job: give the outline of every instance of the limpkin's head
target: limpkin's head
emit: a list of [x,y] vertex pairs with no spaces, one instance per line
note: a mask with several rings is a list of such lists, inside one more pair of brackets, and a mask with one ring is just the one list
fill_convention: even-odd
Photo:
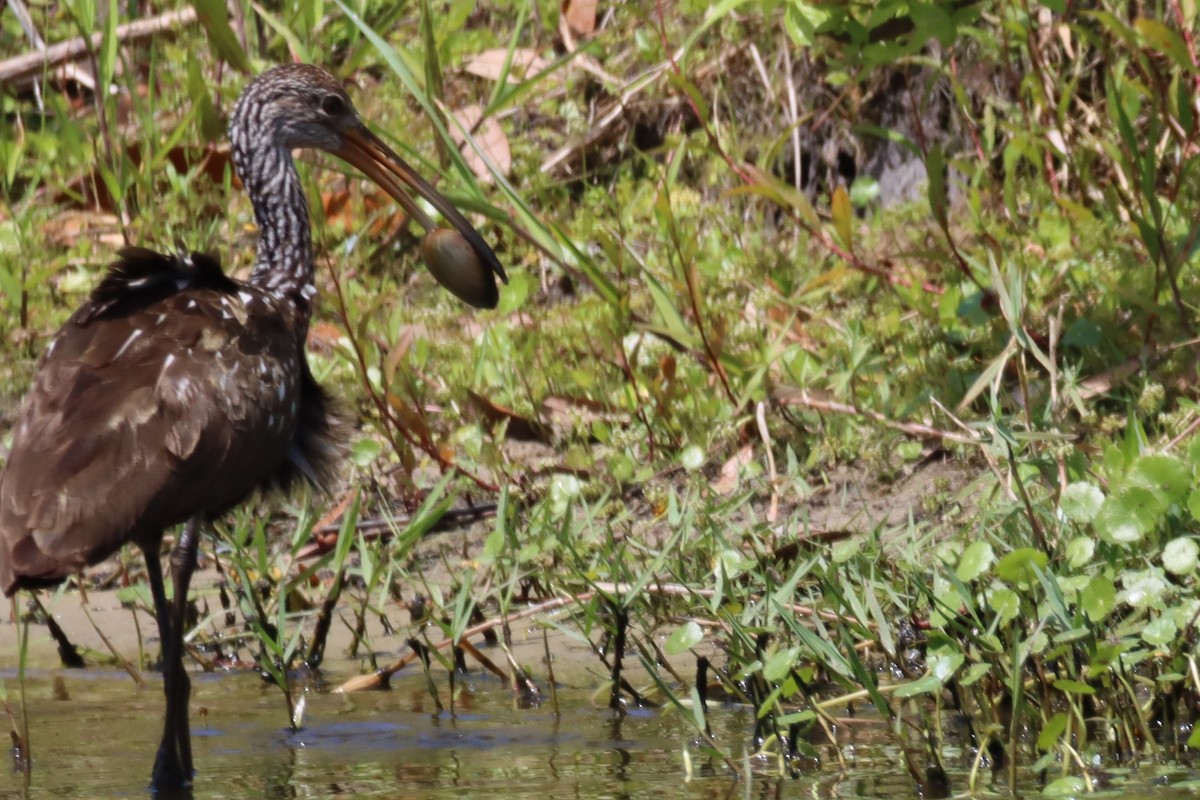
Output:
[[[344,89],[334,77],[316,66],[295,64],[276,67],[264,72],[246,87],[234,108],[229,130],[234,162],[245,183],[253,153],[276,148],[286,149],[315,148],[334,154],[362,171],[400,204],[406,212],[429,232],[423,250],[426,263],[437,280],[462,300],[479,307],[493,308],[499,300],[494,276],[507,283],[505,272],[491,248],[458,210],[363,124]],[[458,232],[440,230],[411,195],[410,190],[427,200]],[[257,179],[269,184],[272,176],[264,174]]]

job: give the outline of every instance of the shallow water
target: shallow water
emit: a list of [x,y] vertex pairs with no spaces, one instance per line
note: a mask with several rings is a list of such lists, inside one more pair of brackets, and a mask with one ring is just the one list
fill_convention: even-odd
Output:
[[[590,688],[560,688],[558,714],[549,701],[535,709],[517,709],[507,688],[487,675],[465,680],[455,710],[437,711],[419,670],[393,680],[393,690],[342,695],[309,692],[303,731],[287,732],[284,704],[278,691],[253,674],[193,675],[193,743],[197,774],[195,798],[279,798],[360,796],[414,799],[500,796],[507,798],[585,797],[589,798],[742,797],[746,787],[732,781],[724,765],[710,763],[693,744],[691,751],[696,778],[685,782],[683,747],[692,740],[690,725],[675,712],[659,710],[615,714],[594,704]],[[30,798],[143,797],[160,726],[162,699],[157,679],[139,691],[124,672],[93,670],[34,673],[27,681],[33,765]],[[716,715],[717,736],[733,742],[739,759],[753,720],[745,710],[732,710]],[[784,781],[766,793],[783,797],[811,796],[814,785],[830,779],[815,772],[811,779]],[[7,768],[0,777],[0,798],[19,797],[23,777]],[[889,796],[912,790],[901,774]],[[14,676],[2,675],[14,696]],[[352,674],[327,674],[334,683]],[[448,692],[442,674],[443,703]]]
[[[345,695],[309,692],[303,731],[288,733],[282,696],[254,674],[193,675],[192,724],[197,776],[194,798],[292,798],[357,796],[414,800],[468,797],[544,800],[549,797],[610,798],[908,798],[916,796],[900,759],[877,724],[856,725],[840,749],[847,766],[839,767],[833,747],[822,748],[822,764],[795,778],[764,777],[771,765],[757,762],[758,775],[748,786],[733,780],[724,765],[701,756],[688,722],[670,709],[615,714],[594,705],[590,686],[566,686],[559,691],[559,714],[548,701],[537,709],[517,709],[507,688],[487,675],[466,679],[456,709],[437,712],[422,673],[410,671],[393,681],[393,690]],[[161,722],[161,685],[149,675],[146,689],[138,690],[124,672],[99,670],[34,672],[26,681],[34,768],[29,793],[22,795],[23,776],[6,767],[0,774],[0,798],[143,798]],[[745,709],[725,709],[712,714],[716,737],[731,744],[739,764],[754,720]],[[695,778],[685,780],[684,747],[691,749]],[[353,674],[350,664],[326,675],[335,683]],[[15,676],[0,673],[16,702]],[[965,770],[951,781],[960,792],[965,785]],[[1036,795],[1039,788],[1031,781],[1024,789]]]

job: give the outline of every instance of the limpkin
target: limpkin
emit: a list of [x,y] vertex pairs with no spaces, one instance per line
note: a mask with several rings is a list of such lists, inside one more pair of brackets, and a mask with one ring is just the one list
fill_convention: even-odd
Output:
[[[248,281],[226,277],[215,259],[201,254],[164,255],[140,248],[125,248],[87,301],[50,340],[19,415],[6,468],[0,478],[0,589],[10,596],[19,589],[51,586],[132,542],[144,552],[163,652],[165,719],[150,786],[160,791],[189,785],[193,772],[188,716],[190,684],[182,659],[185,609],[201,531],[210,520],[237,505],[255,490],[285,486],[299,480],[324,484],[341,449],[328,398],[309,371],[304,348],[315,294],[313,252],[307,201],[291,154],[295,148],[319,148],[342,158],[374,180],[430,232],[424,248],[429,269],[457,296],[480,307],[494,307],[499,295],[494,277],[507,278],[493,251],[457,209],[364,126],[339,82],[318,67],[291,64],[266,71],[246,87],[234,108],[229,127],[233,163],[251,199],[259,233],[256,260]],[[164,530],[186,522],[169,557],[175,598],[168,606],[159,556]],[[430,202],[455,229],[440,229],[406,192],[405,185]]]

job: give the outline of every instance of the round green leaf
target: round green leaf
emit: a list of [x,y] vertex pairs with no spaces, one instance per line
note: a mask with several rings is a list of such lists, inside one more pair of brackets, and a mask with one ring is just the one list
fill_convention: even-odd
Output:
[[1194,469],[1200,469],[1200,436],[1195,436],[1189,441],[1187,449],[1188,459]]
[[1176,637],[1178,630],[1173,620],[1164,616],[1152,620],[1140,630],[1142,639],[1153,646],[1163,646],[1172,642]]
[[1093,521],[1098,513],[1105,498],[1103,491],[1095,485],[1089,482],[1076,482],[1070,484],[1063,490],[1060,500],[1060,509],[1064,516],[1077,523],[1088,523]]
[[961,651],[947,649],[940,652],[929,654],[928,663],[930,674],[936,677],[943,684],[951,679],[964,663],[965,657]]
[[833,546],[831,550],[831,557],[834,563],[840,564],[844,563],[857,555],[861,549],[861,541],[853,538],[837,542]]
[[866,175],[856,177],[850,188],[849,194],[851,201],[855,207],[862,208],[878,197],[881,192],[880,183],[875,179]]
[[1087,616],[1092,622],[1098,622],[1106,618],[1116,605],[1116,590],[1112,581],[1103,575],[1097,575],[1092,577],[1085,589],[1080,594],[1080,605]]
[[1194,519],[1200,521],[1200,488],[1199,488],[1191,492],[1187,501],[1188,509]]
[[1179,537],[1167,543],[1162,552],[1162,564],[1167,571],[1177,575],[1183,575],[1188,574],[1196,570],[1198,557],[1200,559],[1200,548],[1193,537]]
[[1044,570],[1048,563],[1048,557],[1046,553],[1033,548],[1020,548],[1003,557],[997,565],[996,572],[998,576],[1009,583],[1036,580],[1036,574],[1031,567],[1035,566],[1040,570]]
[[1181,459],[1167,454],[1149,454],[1136,459],[1128,475],[1129,483],[1134,486],[1140,486],[1151,491],[1167,505],[1174,504],[1182,504],[1192,488],[1192,477],[1190,467]]
[[1083,796],[1087,791],[1087,786],[1083,778],[1078,776],[1066,776],[1053,781],[1042,790],[1043,797],[1062,797]]
[[1130,486],[1105,500],[1095,521],[1096,531],[1107,541],[1114,544],[1124,545],[1137,542],[1155,529],[1161,516],[1162,508],[1158,499],[1151,490],[1138,486]]
[[1162,571],[1156,568],[1151,568],[1144,570],[1127,570],[1121,574],[1120,579],[1123,589],[1118,595],[1118,602],[1124,603],[1137,608],[1153,607],[1159,604],[1171,588]]
[[989,606],[998,616],[1001,624],[1006,624],[1015,618],[1020,613],[1020,599],[1016,592],[1009,589],[998,589],[990,594],[988,601]]
[[1069,566],[1076,568],[1084,565],[1090,562],[1095,551],[1095,541],[1092,537],[1083,536],[1072,539],[1066,546],[1066,555]]
[[382,446],[377,440],[370,438],[362,438],[354,443],[351,449],[350,457],[355,466],[362,468],[368,467],[380,454],[382,450]]
[[995,560],[993,548],[989,543],[980,541],[972,543],[963,552],[956,569],[956,575],[962,582],[968,582],[973,580],[985,573]]

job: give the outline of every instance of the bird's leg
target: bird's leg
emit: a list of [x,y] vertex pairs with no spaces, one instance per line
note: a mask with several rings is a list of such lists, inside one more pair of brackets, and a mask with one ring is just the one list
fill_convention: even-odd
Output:
[[155,540],[154,544],[142,544],[141,548],[145,559],[160,637],[160,659],[167,710],[163,738],[157,751],[152,777],[152,788],[159,789],[180,784],[183,771],[172,732],[171,715],[171,703],[174,668],[172,643],[171,608],[167,601],[159,552],[159,542]]
[[190,699],[190,680],[183,665],[183,636],[191,577],[197,564],[198,549],[203,523],[199,517],[193,517],[187,524],[171,555],[172,573],[175,594],[174,607],[173,630],[177,632],[177,687],[179,694],[179,713],[176,720],[176,738],[186,780],[190,782],[194,774],[190,737],[188,706]]
[[160,636],[160,663],[164,673],[164,687],[166,670],[166,654],[169,646],[170,632],[169,606],[166,599],[162,570],[159,553],[159,542],[152,545],[146,544],[141,545],[142,550],[146,564],[154,607],[156,621]]
[[186,525],[171,554],[171,563],[174,597],[169,613],[168,634],[164,660],[164,680],[166,696],[166,708],[163,737],[159,749],[152,778],[152,787],[156,790],[171,790],[185,786],[191,781],[193,770],[188,717],[188,705],[190,697],[190,681],[183,663],[183,644],[189,585],[196,564],[201,522],[200,518],[193,518]]

